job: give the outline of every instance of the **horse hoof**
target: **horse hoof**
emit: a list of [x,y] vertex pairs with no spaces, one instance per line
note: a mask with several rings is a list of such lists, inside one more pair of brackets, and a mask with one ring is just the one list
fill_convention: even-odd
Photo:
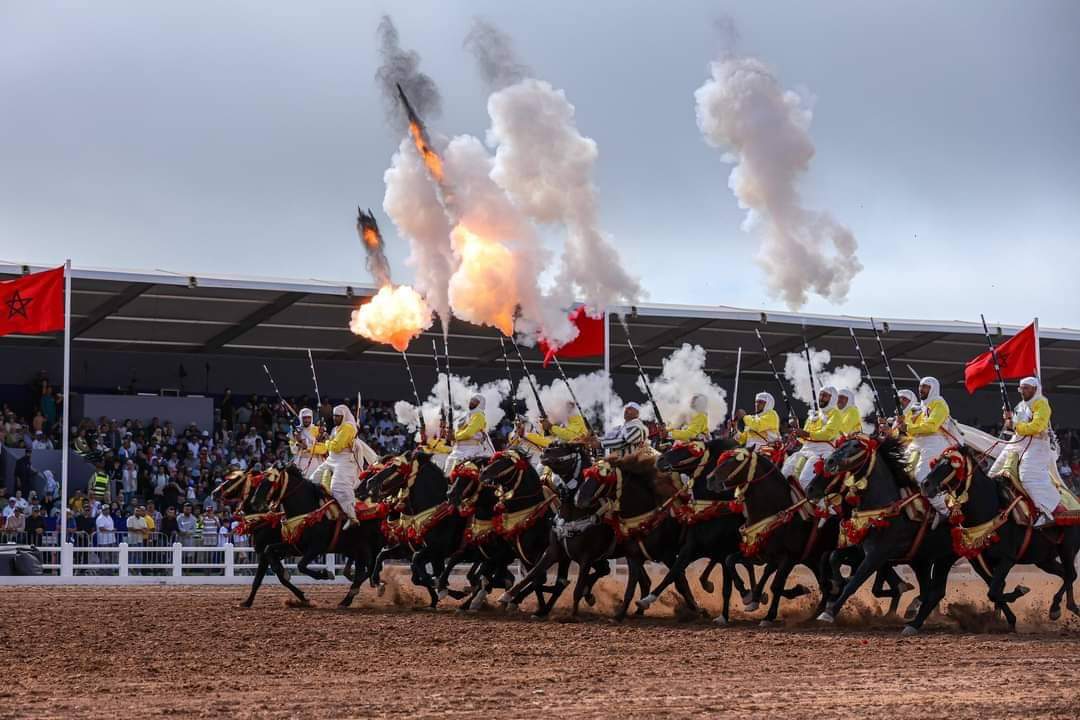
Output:
[[588,606],[592,607],[596,605],[596,598],[591,592],[586,594],[583,598]]
[[759,609],[760,605],[757,601],[752,601],[748,603],[744,603],[744,610],[747,612],[753,612]]
[[719,615],[713,619],[713,623],[719,626],[726,626],[729,624],[727,619],[723,615]]
[[920,600],[916,597],[904,612],[904,620],[911,620],[915,618],[921,606]]
[[377,596],[380,597],[384,596],[387,588],[386,583],[380,582],[377,587]]
[[496,601],[497,604],[505,606],[509,604],[511,599],[509,592],[504,592]]
[[780,627],[781,624],[777,621],[764,619],[759,622],[759,627],[764,628],[775,628]]
[[242,609],[250,609],[252,606],[252,604],[248,602],[242,602],[237,605],[237,608]]
[[1080,617],[1080,607],[1073,605],[1067,605],[1067,609],[1076,616]]
[[707,593],[713,593],[715,589],[714,583],[708,580],[702,580],[700,584],[703,590]]
[[650,594],[636,601],[636,605],[642,610],[646,610],[658,599],[655,595],[650,593]]
[[508,602],[505,606],[507,610],[513,612],[518,611],[519,607],[518,603],[514,602]]
[[1017,598],[1022,597],[1031,592],[1029,587],[1021,585],[1018,585],[1016,589]]
[[285,602],[285,606],[293,608],[307,608],[312,607],[311,601],[305,598],[304,599],[288,598]]
[[1049,617],[1052,621],[1056,621],[1060,619],[1062,613],[1060,607],[1052,607],[1049,612]]
[[826,610],[817,616],[817,621],[831,624],[835,623],[835,617],[830,611]]
[[477,611],[483,607],[485,603],[488,594],[487,591],[480,590],[469,604],[468,609],[473,612]]
[[437,596],[440,601],[446,599],[449,594],[448,589],[444,588],[437,591]]
[[914,585],[902,580],[897,587],[897,593],[901,595],[912,590],[916,589]]
[[915,636],[919,634],[919,629],[911,625],[905,625],[901,632],[901,637],[910,637]]

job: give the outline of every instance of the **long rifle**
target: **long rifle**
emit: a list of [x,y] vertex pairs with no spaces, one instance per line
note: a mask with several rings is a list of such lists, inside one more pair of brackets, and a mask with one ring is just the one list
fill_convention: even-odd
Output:
[[[437,377],[441,370],[440,365],[436,339],[432,336],[433,356],[436,378],[436,387],[437,385]],[[441,434],[445,434],[446,430],[446,423],[447,417],[446,406],[443,404],[440,410],[441,418],[440,424],[441,426]],[[448,402],[450,399],[448,393]]]
[[451,386],[451,369],[448,342],[448,337],[444,335],[444,353],[446,364],[446,376],[447,398],[448,396],[447,407],[448,425],[451,438],[456,431],[456,427],[454,422],[453,405]]
[[759,330],[755,327],[755,334],[761,345],[763,353],[771,369],[775,381],[789,414],[789,418],[794,419],[797,423],[799,419],[792,405],[790,398],[782,381],[764,340]]
[[511,334],[510,338],[522,367],[524,376],[528,383],[535,400],[540,416],[542,420],[548,420],[548,416],[541,400],[538,392],[526,365],[515,337]]
[[737,359],[734,383],[730,406],[730,414],[731,418],[734,418],[734,413],[737,406],[737,400],[739,383],[741,371],[741,363],[742,349],[740,345],[737,352]]
[[635,362],[647,396],[653,409],[655,418],[660,427],[662,433],[666,425],[663,419],[660,409],[654,398],[648,378],[644,371],[637,354],[636,349],[632,341],[629,330],[624,318],[622,321],[625,336]]
[[556,367],[560,375],[562,380],[566,386],[575,405],[585,424],[588,434],[593,435],[593,430],[585,413],[582,408],[570,383],[558,360],[557,355],[552,354]]
[[875,320],[871,317],[869,320],[875,335],[881,357],[889,379],[895,405],[897,417],[902,416],[903,408],[899,394],[899,389],[880,335],[876,326]]
[[885,416],[876,385],[870,373],[866,359],[861,349],[861,347],[853,329],[849,327],[849,331],[861,362],[862,368],[866,376],[872,391],[876,413],[880,419]]
[[984,314],[980,314],[986,338],[992,357],[995,370],[999,384],[1003,405],[1003,410],[1008,412],[1010,404],[1004,379],[1001,370],[998,356],[987,325]]
[[813,407],[815,414],[820,414],[820,409],[817,391],[815,387],[815,380],[809,347],[805,333],[805,324],[803,324],[801,330],[801,334],[804,347],[804,354],[808,368],[810,387],[810,392],[812,397]]
[[312,353],[308,348],[307,352],[309,359],[309,364],[311,369],[314,387],[318,405],[321,409],[321,397],[318,384]]
[[422,411],[422,407],[417,388],[408,358],[404,350],[401,354],[405,365],[416,405],[421,443],[426,444],[427,440],[426,435],[426,429]]
[[300,417],[297,412],[283,397],[278,388],[270,370],[265,363],[262,366],[275,392],[280,403],[296,417]]
[[510,408],[516,422],[518,416],[516,409],[516,404],[514,396],[514,381],[509,362],[509,360],[505,346],[505,340],[501,333],[499,336],[501,350],[505,369],[510,386],[510,394],[509,396]]

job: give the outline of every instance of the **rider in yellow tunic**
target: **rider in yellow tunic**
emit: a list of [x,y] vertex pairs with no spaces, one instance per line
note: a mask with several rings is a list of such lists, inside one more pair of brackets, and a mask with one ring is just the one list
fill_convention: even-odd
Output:
[[751,449],[761,445],[767,445],[780,439],[780,419],[778,413],[774,410],[775,400],[769,392],[760,392],[755,397],[755,414],[749,415],[742,409],[737,410],[735,414],[735,422],[741,420],[743,424],[743,429],[736,438],[737,442]]
[[[918,453],[914,476],[917,483],[922,487],[931,470],[933,462],[951,445],[958,444],[952,432],[952,423],[949,406],[940,394],[940,385],[938,379],[931,377],[925,377],[920,381],[919,392],[921,403],[921,411],[913,416],[913,421],[900,426],[900,430],[911,437],[909,452]],[[943,494],[930,498],[931,503],[941,516],[947,515],[948,511]]]
[[331,436],[327,441],[318,443],[313,448],[313,454],[327,455],[327,460],[316,470],[315,477],[321,477],[323,469],[331,471],[330,492],[349,521],[342,528],[346,529],[357,522],[355,507],[355,487],[358,480],[360,468],[354,443],[357,439],[358,427],[349,408],[345,405],[339,405],[333,408],[334,429]]
[[667,427],[667,433],[675,441],[703,440],[708,439],[709,433],[708,402],[706,396],[702,394],[695,394],[691,400],[691,409],[694,413],[688,424],[681,428]]
[[1050,467],[1056,461],[1050,442],[1050,421],[1052,412],[1049,402],[1042,394],[1039,379],[1029,376],[1020,382],[1022,401],[1013,412],[1005,412],[1005,428],[1014,430],[1015,436],[1013,443],[1015,449],[1008,451],[1020,454],[1019,475],[1021,483],[1043,516],[1035,525],[1042,525],[1051,522],[1055,511],[1061,503],[1061,495],[1050,475]]
[[915,421],[914,419],[921,411],[921,407],[917,400],[915,393],[910,390],[904,389],[897,392],[901,405],[899,417],[892,417],[890,423],[890,434],[894,437],[900,438],[907,442],[910,439],[905,432],[901,432],[900,428],[909,426]]
[[314,454],[313,450],[317,443],[319,432],[319,427],[313,423],[313,411],[308,408],[302,408],[299,413],[300,427],[294,428],[290,441],[290,449],[294,457],[294,463],[306,478],[313,479],[315,469],[321,464],[322,458]]
[[793,476],[801,459],[805,459],[798,477],[799,484],[804,491],[808,488],[815,475],[815,465],[819,459],[827,459],[834,450],[832,443],[842,434],[841,415],[837,408],[838,392],[833,386],[825,386],[820,390],[818,400],[819,410],[808,417],[802,429],[795,432],[803,442],[800,450],[792,454],[785,460],[782,471],[787,478]]
[[467,459],[479,457],[489,457],[494,454],[492,443],[487,433],[487,422],[485,412],[486,399],[480,394],[473,396],[470,400],[468,417],[453,434],[453,449],[448,458],[446,469],[447,473],[451,472],[458,463]]
[[840,417],[839,421],[842,435],[849,436],[863,432],[861,413],[855,403],[854,393],[849,389],[845,388],[840,391],[837,403],[837,407]]
[[561,425],[551,423],[545,419],[541,420],[542,432],[526,431],[523,437],[531,443],[541,448],[545,448],[551,445],[556,439],[567,443],[584,441],[589,434],[587,425],[583,416],[577,410],[576,404],[572,401],[567,401],[566,406],[567,421]]

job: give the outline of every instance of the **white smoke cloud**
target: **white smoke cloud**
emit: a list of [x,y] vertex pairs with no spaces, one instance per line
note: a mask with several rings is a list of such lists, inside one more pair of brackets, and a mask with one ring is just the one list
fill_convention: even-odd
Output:
[[[727,391],[712,382],[705,370],[706,352],[703,347],[685,343],[664,360],[660,376],[650,381],[652,392],[666,423],[670,425],[681,425],[687,423],[695,412],[690,408],[693,395],[702,394],[707,398],[710,430],[718,427],[727,418],[728,406],[726,399]],[[642,402],[642,416],[652,420],[654,414],[651,404]],[[640,377],[636,384],[644,395],[646,389]]]
[[[604,370],[568,378],[584,414],[595,432],[601,432],[606,428],[621,423],[623,401],[615,392],[611,378]],[[552,423],[564,423],[568,416],[568,403],[573,399],[565,384],[559,378],[549,385],[541,385],[534,379],[541,401]],[[515,397],[526,402],[526,416],[534,423],[538,422],[540,413],[528,382],[524,378],[519,383]]]
[[[502,405],[512,389],[508,380],[500,380],[479,385],[467,376],[450,375],[450,392],[453,402],[455,425],[468,415],[468,404],[473,396],[479,394],[485,399],[485,415],[489,432],[496,427],[506,415]],[[426,400],[422,401],[422,414],[428,436],[435,437],[439,428],[442,408],[446,406],[447,394],[446,373],[440,373]],[[419,429],[416,405],[404,401],[398,401],[394,407],[397,421],[413,431]]]
[[773,72],[757,58],[731,56],[711,64],[711,77],[695,93],[697,122],[707,144],[725,150],[723,161],[734,164],[728,183],[747,215],[742,229],[760,234],[762,241],[756,262],[764,269],[769,292],[795,310],[805,304],[811,291],[837,304],[846,300],[852,278],[863,268],[856,254],[857,242],[849,229],[833,220],[829,214],[804,208],[796,186],[799,178],[805,173],[816,150],[808,132],[812,116],[808,100],[792,90],[785,90]]
[[383,207],[397,227],[399,234],[407,238],[410,246],[410,255],[406,262],[415,269],[415,287],[444,321],[449,318],[450,306],[448,286],[457,263],[450,242],[450,224],[425,167],[411,140],[404,138],[384,175],[385,189]]
[[640,283],[624,269],[615,247],[599,226],[598,198],[594,182],[594,169],[598,153],[596,143],[579,132],[575,124],[573,106],[562,91],[543,81],[529,78],[492,93],[487,102],[492,124],[488,132],[488,143],[495,148],[495,160],[491,175],[528,217],[539,223],[563,225],[567,232],[560,269],[557,275],[554,297],[560,306],[567,306],[572,298],[578,297],[595,312],[615,303],[635,304],[643,294]]
[[[844,364],[826,371],[826,367],[831,360],[831,353],[827,350],[817,350],[810,347],[810,355],[814,373],[814,386],[819,393],[822,386],[829,385],[836,387],[838,391],[847,388],[855,393],[855,403],[864,419],[875,415],[873,392],[869,384],[863,382],[860,368]],[[794,390],[794,397],[812,408],[813,404],[809,371],[804,353],[788,353],[785,360],[784,374]]]

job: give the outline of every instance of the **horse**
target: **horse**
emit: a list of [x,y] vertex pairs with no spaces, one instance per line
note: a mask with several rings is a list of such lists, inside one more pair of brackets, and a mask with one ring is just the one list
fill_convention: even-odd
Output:
[[569,621],[576,621],[580,602],[583,598],[591,605],[596,602],[591,590],[596,581],[611,572],[607,558],[616,545],[613,528],[601,521],[601,507],[581,507],[574,499],[582,479],[582,473],[594,463],[587,445],[576,443],[553,443],[541,454],[541,463],[552,470],[559,502],[558,511],[547,537],[547,547],[534,566],[511,588],[498,599],[498,603],[508,609],[515,608],[526,594],[542,585],[550,568],[557,565],[556,588],[549,603],[535,611],[534,617],[541,618],[546,616],[565,587],[571,561],[576,561],[579,566],[579,574],[574,593],[574,600]]
[[735,491],[735,498],[742,503],[745,522],[740,531],[742,539],[739,552],[729,554],[725,561],[722,614],[714,620],[720,625],[729,622],[728,610],[736,564],[741,558],[765,560],[767,568],[775,568],[768,611],[759,624],[763,627],[775,626],[781,597],[804,594],[806,589],[798,586],[795,593],[784,591],[788,576],[797,564],[806,565],[814,573],[821,591],[820,610],[827,598],[825,559],[835,546],[836,532],[830,530],[831,520],[822,525],[812,505],[782,472],[780,467],[767,453],[743,448],[739,448],[721,453],[706,485],[714,493]]
[[382,540],[378,530],[378,518],[362,520],[347,529],[343,529],[344,516],[322,486],[305,478],[297,467],[290,464],[270,479],[269,506],[284,513],[281,531],[282,543],[269,546],[267,552],[279,555],[300,554],[302,559],[296,564],[299,571],[317,580],[333,580],[333,572],[327,569],[316,571],[309,567],[316,557],[331,552],[338,552],[352,559],[356,566],[349,591],[339,603],[339,607],[349,607],[358,593],[366,569],[371,568]]
[[[400,512],[398,519],[384,525],[389,545],[376,558],[373,582],[378,582],[381,566],[387,558],[404,552],[409,557],[412,583],[428,590],[430,600],[427,609],[436,609],[439,599],[436,577],[442,574],[446,560],[459,546],[466,522],[447,500],[449,486],[447,477],[427,453],[415,451],[410,455],[393,458],[389,467],[375,476],[387,496],[398,493],[399,497],[395,510]],[[433,574],[426,569],[430,562]]]
[[290,581],[289,574],[278,554],[267,552],[267,548],[281,544],[280,520],[283,514],[272,510],[269,505],[270,482],[264,473],[251,471],[247,472],[237,471],[229,474],[212,492],[210,496],[227,505],[237,504],[243,516],[242,532],[250,537],[258,563],[248,596],[239,606],[246,608],[251,607],[268,569],[272,569],[279,582],[293,594],[302,606],[311,605],[302,591]]
[[[850,520],[852,504],[856,496],[847,491],[844,482],[855,483],[859,480],[846,473],[833,476],[820,471],[814,477],[806,491],[807,498],[819,506],[834,507],[841,520]],[[854,571],[866,556],[859,544],[845,544],[841,537],[839,546],[828,558],[830,570],[830,597],[838,596],[842,590],[844,578],[840,569],[846,565]],[[891,616],[897,612],[903,594],[915,588],[900,577],[890,564],[876,573],[871,593],[878,598],[888,598],[890,602],[886,615]],[[919,600],[914,600],[905,613],[905,617],[912,617],[917,610]]]
[[[646,596],[636,601],[639,607],[648,609],[679,574],[683,574],[691,562],[703,557],[709,558],[710,565],[722,563],[727,556],[738,549],[739,535],[738,530],[744,520],[731,491],[716,493],[708,488],[707,476],[716,460],[724,452],[739,446],[731,439],[722,438],[707,442],[695,441],[674,443],[657,459],[657,470],[666,473],[679,473],[689,477],[689,485],[684,494],[684,503],[673,506],[674,517],[685,525],[681,546],[674,562],[661,582]],[[746,561],[751,590],[747,589],[737,573],[732,580],[742,599],[745,609],[752,611],[758,607],[761,589],[756,587],[754,566]],[[706,585],[707,570],[700,582],[706,590],[711,592],[711,583]]]
[[[1062,579],[1062,586],[1054,595],[1048,615],[1052,621],[1060,618],[1062,596],[1067,596],[1066,607],[1075,615],[1080,615],[1074,596],[1073,585],[1077,577],[1076,558],[1080,545],[1080,525],[1032,527],[1039,512],[1022,493],[1007,480],[1001,486],[983,470],[977,454],[969,448],[948,448],[934,465],[924,484],[928,495],[944,492],[949,509],[954,549],[958,554],[969,559],[973,567],[978,567],[990,574],[988,596],[995,605],[1009,601],[1016,593],[1004,593],[1008,572],[1017,564],[1030,564]],[[1025,519],[1019,522],[1015,511],[1020,511]]]
[[[933,517],[935,513],[906,469],[906,450],[897,438],[888,438],[882,441],[862,436],[853,436],[839,446],[824,464],[824,471],[831,476],[847,472],[855,479],[852,489],[857,495],[860,508],[842,526],[850,542],[861,545],[865,555],[837,597],[831,601],[817,619],[831,624],[846,602],[871,575],[889,564],[908,564],[915,573],[919,584],[919,610],[907,623],[902,632],[905,636],[917,634],[927,618],[945,595],[949,571],[958,558],[952,547],[947,526],[934,527]],[[913,517],[906,511],[910,504],[922,511]],[[1016,621],[1005,604],[1002,609],[1010,618],[1010,624]],[[1005,602],[1015,600],[1020,594],[1015,594]]]

